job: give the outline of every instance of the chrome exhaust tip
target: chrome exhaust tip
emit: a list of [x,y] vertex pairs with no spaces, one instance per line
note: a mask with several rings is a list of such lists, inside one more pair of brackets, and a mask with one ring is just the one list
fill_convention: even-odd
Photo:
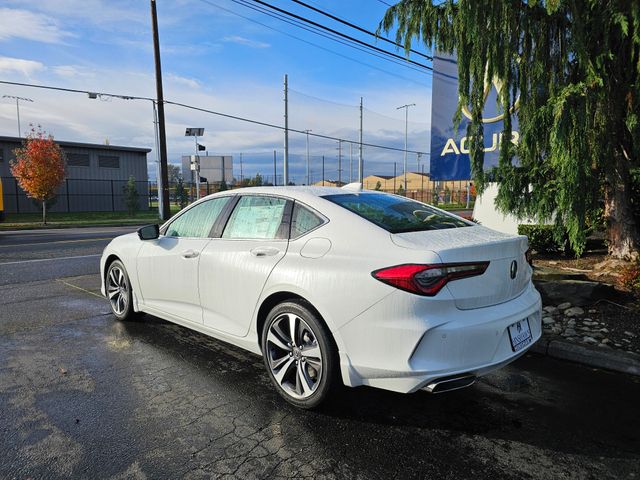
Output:
[[468,387],[475,383],[476,377],[473,375],[464,375],[455,377],[440,379],[434,381],[423,388],[423,390],[434,394],[447,392]]

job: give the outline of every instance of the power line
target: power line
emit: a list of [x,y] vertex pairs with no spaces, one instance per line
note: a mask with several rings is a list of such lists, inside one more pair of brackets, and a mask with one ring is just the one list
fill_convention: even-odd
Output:
[[[129,100],[145,100],[155,102],[155,99],[149,97],[125,95],[75,89],[45,85],[41,85],[7,81],[0,80],[0,84],[44,89],[74,93],[81,93],[89,95],[114,97]],[[285,127],[278,125],[220,112],[178,102],[171,101],[165,99],[163,104],[172,105],[236,120],[281,130],[285,130]],[[340,138],[327,135],[309,132],[310,136],[336,141],[340,141],[348,143],[359,144],[359,141]],[[365,143],[361,145],[371,147],[394,151],[404,152],[404,149],[389,146]],[[289,128],[288,131],[306,135],[306,131]],[[430,155],[426,152],[410,150],[405,150],[410,153],[425,155]]]
[[390,7],[394,6],[393,5],[383,0],[378,0],[380,3]]
[[[387,38],[365,29],[353,23],[336,16],[328,12],[298,0],[290,0],[296,3],[338,22],[348,26],[368,35],[372,36],[400,48],[406,48],[403,44],[398,43]],[[432,61],[433,57],[410,48],[410,52]]]
[[[296,14],[287,10],[277,7],[261,0],[252,0],[253,2],[258,3],[278,12],[282,13],[291,17],[327,31],[344,38],[350,41],[387,55],[423,68],[432,72],[432,67],[415,61],[375,46],[326,26],[302,16]],[[236,3],[245,4],[238,0],[231,0]]]
[[340,37],[323,31],[313,26],[309,26],[295,19],[288,18],[284,15],[277,12],[271,12],[266,8],[259,5],[252,5],[244,0],[232,0],[233,2],[286,23],[336,42],[346,46],[379,58],[416,71],[422,73],[426,72],[421,68],[417,68],[403,61],[399,61],[367,49],[358,45],[344,40]]
[[[340,53],[289,33],[267,24],[241,14],[217,4],[209,0],[198,0],[204,3],[249,21],[257,24],[274,31],[319,49],[361,65],[404,80],[423,86],[428,86],[427,84],[389,71],[361,61],[349,56]],[[404,63],[403,66],[410,68],[410,66]]]

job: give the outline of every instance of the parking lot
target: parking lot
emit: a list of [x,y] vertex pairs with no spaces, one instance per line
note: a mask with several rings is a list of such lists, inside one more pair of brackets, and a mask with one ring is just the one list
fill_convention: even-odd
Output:
[[422,393],[403,395],[363,387],[346,391],[329,406],[318,412],[299,411],[284,402],[272,387],[259,357],[205,336],[147,315],[137,323],[119,323],[110,315],[108,302],[99,295],[98,259],[109,239],[131,228],[99,228],[0,233],[0,472],[1,478],[203,478],[216,477],[261,478],[543,478],[637,478],[640,474],[640,379],[582,367],[531,354],[464,390],[441,395]]

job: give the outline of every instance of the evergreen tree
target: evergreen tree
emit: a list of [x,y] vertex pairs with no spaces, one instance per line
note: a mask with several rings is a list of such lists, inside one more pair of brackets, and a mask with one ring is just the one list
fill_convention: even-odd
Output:
[[189,195],[187,190],[185,187],[184,181],[182,175],[178,175],[175,191],[175,202],[179,205],[181,209],[185,208],[188,203],[188,199]]
[[640,161],[640,0],[577,1],[559,0],[483,0],[403,0],[388,9],[379,27],[386,32],[397,28],[396,38],[409,51],[413,40],[417,39],[433,50],[457,54],[460,99],[455,121],[459,125],[462,106],[469,106],[473,115],[467,129],[474,185],[481,194],[488,179],[484,170],[482,114],[485,82],[496,79],[504,84],[499,96],[502,111],[510,113],[504,119],[503,138],[511,138],[512,115],[517,115],[520,132],[519,145],[501,141],[499,164],[492,174],[499,183],[497,208],[523,216],[535,216],[542,220],[555,219],[558,237],[565,230],[575,251],[579,255],[585,247],[587,227],[597,222],[602,200],[608,232],[609,253],[616,258],[637,258],[640,241],[637,188],[634,184]]
[[139,195],[137,191],[135,178],[134,176],[130,176],[127,182],[123,187],[123,191],[124,201],[125,205],[130,216],[135,216],[135,214],[139,208]]

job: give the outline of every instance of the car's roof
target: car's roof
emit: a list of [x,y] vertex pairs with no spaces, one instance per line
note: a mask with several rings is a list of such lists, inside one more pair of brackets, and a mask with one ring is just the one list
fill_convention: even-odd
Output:
[[[212,195],[219,196],[225,194],[263,194],[280,195],[301,200],[307,200],[311,201],[318,197],[339,194],[347,194],[360,193],[354,190],[349,190],[338,187],[306,186],[262,186],[260,187],[246,187],[220,192]],[[382,192],[372,191],[363,189],[362,193],[381,194],[385,194]]]

